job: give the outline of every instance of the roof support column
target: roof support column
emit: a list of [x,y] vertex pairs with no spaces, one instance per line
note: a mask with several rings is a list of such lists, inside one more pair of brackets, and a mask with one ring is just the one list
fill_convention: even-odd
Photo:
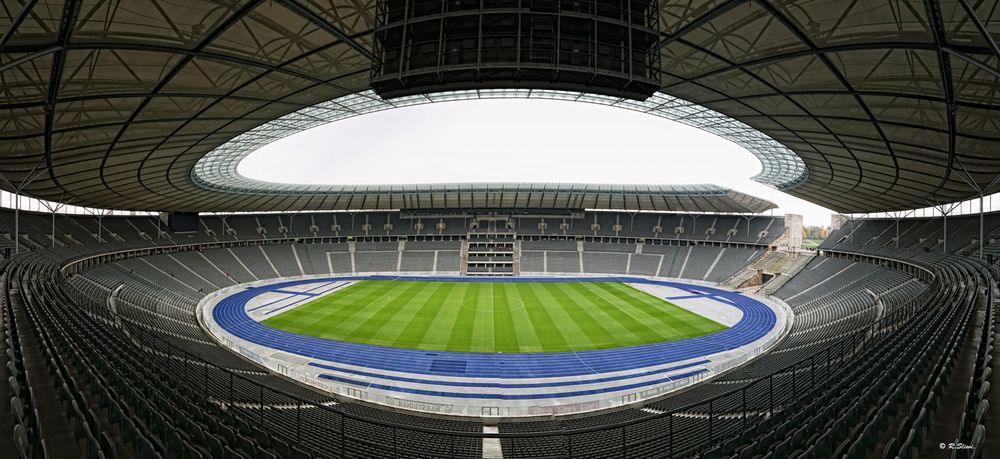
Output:
[[854,220],[854,216],[852,213],[849,217],[849,218],[851,229],[849,233],[849,242],[852,246],[854,242],[854,241],[853,237],[855,229]]
[[949,212],[950,214],[951,208],[947,211],[942,210],[943,216],[943,232],[942,236],[943,240],[943,253],[947,254],[948,236],[947,223],[947,219]]
[[14,207],[15,221],[15,232],[14,236],[15,250],[15,254],[20,253],[19,215],[21,194],[25,188],[33,182],[45,169],[38,170],[43,161],[36,162],[36,163],[19,184],[15,185],[0,172],[0,182],[6,185],[9,189],[13,189],[15,203]]
[[915,217],[915,209],[914,209],[907,212],[897,211],[893,213],[893,217],[895,222],[896,230],[896,234],[894,247],[897,249],[899,248],[900,237],[899,226],[900,221],[904,218]]
[[985,198],[986,193],[1000,182],[1000,176],[995,178],[984,188],[979,186],[960,159],[956,161],[960,167],[962,173],[958,174],[979,196],[979,209],[980,225],[979,232],[979,258],[981,261],[984,257],[984,240],[985,236],[984,209]]
[[943,217],[943,232],[942,236],[943,246],[943,253],[947,254],[947,248],[948,244],[947,219],[948,215],[957,208],[958,208],[961,203],[954,203],[949,206],[947,205],[939,204],[934,206],[935,209],[942,213]]
[[748,216],[744,215],[745,216],[741,216],[746,220],[747,224],[747,234],[748,240],[750,237],[750,224],[751,222],[754,217],[753,215]]
[[888,215],[892,216],[894,222],[895,228],[894,248],[899,249],[899,238],[900,234],[899,229],[899,225],[901,218],[901,212],[896,211]]
[[109,242],[104,239],[103,234],[103,218],[111,214],[112,216],[113,210],[109,209],[99,209],[89,210],[85,209],[92,215],[97,216],[98,226],[98,230],[97,235],[98,243],[102,243]]
[[67,205],[61,202],[55,204],[55,206],[51,206],[47,203],[45,201],[41,201],[42,205],[48,210],[50,211],[51,219],[51,232],[50,236],[51,242],[51,248],[56,248],[55,225],[55,221],[56,213],[61,209]]
[[20,193],[15,193],[15,229],[14,233],[15,247],[15,255],[19,254],[20,244],[19,219],[20,197]]

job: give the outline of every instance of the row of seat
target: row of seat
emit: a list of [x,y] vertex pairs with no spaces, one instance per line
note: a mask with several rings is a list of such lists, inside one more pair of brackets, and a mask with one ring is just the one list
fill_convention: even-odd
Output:
[[[844,396],[837,399],[841,410],[825,412],[824,405],[810,405],[802,400],[814,401],[816,389],[836,388],[837,384],[852,385],[853,395],[874,393],[870,376],[859,376],[858,371],[891,367],[896,377],[907,368],[905,359],[898,357],[906,353],[906,345],[915,346],[924,340],[890,333],[910,323],[911,317],[924,306],[924,299],[912,297],[906,305],[893,305],[880,323],[893,325],[874,328],[869,323],[850,338],[819,347],[794,366],[737,390],[711,398],[713,403],[699,402],[679,408],[669,400],[651,405],[677,414],[665,417],[645,415],[651,419],[631,427],[655,426],[649,435],[636,438],[629,435],[629,429],[592,433],[589,437],[598,437],[598,433],[607,433],[609,438],[603,443],[590,440],[596,447],[573,451],[577,455],[599,457],[621,453],[623,436],[628,437],[624,447],[628,454],[641,458],[641,451],[649,450],[648,446],[669,444],[670,455],[684,455],[698,453],[714,443],[727,438],[727,447],[720,446],[705,454],[721,456],[735,453],[750,457],[770,454],[775,457],[782,457],[796,451],[803,455],[825,431],[817,431],[822,427],[833,431],[833,425],[827,425],[827,420],[849,406],[864,406],[864,402]],[[567,431],[566,435],[543,437],[533,441],[511,439],[504,442],[504,453],[516,457],[556,456],[566,452],[567,445],[587,444],[588,436]],[[552,426],[530,426],[525,430],[516,429],[517,423],[501,424],[501,431],[533,431],[545,429],[568,429],[569,423],[564,421]],[[838,437],[831,433],[824,437],[824,445],[849,447],[852,442],[845,441],[833,442]],[[793,435],[794,428],[810,420],[813,432],[808,436],[804,430]],[[862,355],[869,359],[881,359],[894,365],[874,365],[861,359]],[[834,432],[844,437],[848,421],[841,421]],[[924,319],[922,331],[934,330],[931,319]],[[775,452],[773,448],[786,437],[792,440]],[[874,331],[885,334],[879,342],[873,339]],[[753,448],[741,446],[743,442],[755,442]],[[682,422],[698,427],[684,428]],[[823,455],[818,450],[808,453]]]
[[[260,432],[287,440],[297,434],[281,428],[294,423],[300,411],[283,409],[253,392],[263,387],[251,383],[238,386],[227,395],[223,380],[225,373],[216,373],[195,358],[181,357],[174,346],[183,341],[168,333],[156,334],[135,327],[136,323],[154,324],[137,317],[134,323],[122,319],[121,314],[112,312],[106,299],[91,302],[65,296],[74,288],[55,279],[57,258],[33,262],[17,260],[19,265],[33,265],[20,275],[38,293],[32,295],[33,305],[46,312],[40,319],[55,325],[58,335],[71,338],[63,348],[83,357],[78,367],[95,376],[96,385],[87,384],[89,393],[100,393],[102,388],[125,384],[119,394],[131,388],[142,400],[127,400],[129,417],[135,428],[123,429],[156,438],[145,451],[161,452],[191,445],[196,454],[205,455],[197,447],[218,438],[222,445],[221,454],[247,454],[252,447],[258,448],[262,457],[282,449]],[[572,442],[553,451],[556,456],[566,451],[600,457],[621,448],[620,436],[626,437],[629,455],[655,455],[656,448],[668,440],[664,435],[667,428],[684,434],[668,438],[673,452],[697,452],[744,427],[743,422],[755,423],[766,419],[755,412],[750,418],[704,417],[704,411],[694,411],[681,415],[655,419],[627,428],[610,429],[588,434],[563,436]],[[338,416],[334,410],[326,429],[317,426],[316,438],[327,440],[325,445],[310,445],[310,450],[320,454],[346,453],[341,447],[351,445],[356,456],[401,455],[435,457],[452,454],[463,456],[475,455],[476,448],[453,450],[454,440],[443,440],[446,448],[434,450],[419,432],[397,429],[382,430],[375,424],[361,422],[345,432],[337,427]],[[854,368],[853,354],[850,359],[842,356],[827,360],[821,370],[801,368],[778,376],[773,394],[780,399],[779,408],[782,413],[787,402],[803,397],[810,380],[828,380],[837,365]],[[166,431],[154,426],[164,425],[150,412],[179,413],[201,419],[199,427],[191,427],[173,415],[165,417],[174,421]],[[172,382],[177,389],[174,394],[159,388],[145,386],[145,380]],[[260,422],[262,432],[232,427],[240,422]],[[592,417],[595,426],[614,425],[612,417]],[[102,382],[96,375],[117,372],[120,376]],[[170,349],[155,343],[161,338],[171,341]],[[714,404],[715,410],[731,409],[732,404]],[[328,435],[338,431],[349,438],[343,440]],[[100,410],[96,417],[118,417]],[[123,333],[116,320],[125,323],[128,334]],[[132,311],[138,313],[144,306],[133,304]],[[169,440],[176,432],[181,441]],[[799,440],[813,437],[798,433]],[[402,439],[394,438],[400,432],[407,434]],[[202,419],[192,412],[204,412]],[[278,420],[289,420],[283,427]],[[155,314],[145,314],[151,321]],[[202,384],[202,377],[212,384]],[[142,408],[145,399],[149,408]],[[171,321],[163,318],[161,325]],[[121,356],[107,350],[115,349]],[[102,399],[99,395],[87,399]]]
[[[981,330],[972,377],[967,382],[969,389],[965,396],[965,402],[959,427],[959,439],[974,448],[974,454],[978,454],[985,440],[987,423],[985,418],[990,406],[989,398],[991,386],[989,379],[992,374],[992,366],[997,315],[995,309],[997,303],[1000,299],[1000,291],[995,284],[986,290],[985,300],[987,304],[984,325]],[[991,274],[995,277],[1000,277],[1000,269],[991,266]]]
[[[928,437],[930,422],[941,402],[941,396],[947,388],[948,382],[959,358],[963,340],[973,318],[974,309],[969,308],[970,314],[966,315],[958,326],[941,329],[950,331],[950,338],[944,351],[939,356],[930,372],[923,380],[932,382],[923,384],[910,398],[912,402],[899,423],[896,436],[890,439],[884,448],[883,457],[888,458],[899,457],[903,458],[918,457],[924,439]],[[980,284],[976,283],[975,290],[969,293],[974,294]],[[967,298],[966,303],[976,301],[972,298]],[[992,288],[987,290],[992,292]]]
[[[133,308],[125,306],[127,302],[123,300],[127,296],[125,292],[129,291],[131,284],[128,284],[125,290],[120,291],[116,299],[116,303],[118,304],[119,313],[128,314],[128,311],[134,311],[138,312],[143,307]],[[139,318],[143,316],[134,316],[138,320],[145,321],[146,319],[153,320],[157,320],[158,325],[154,325],[157,329],[169,330],[174,324],[169,320],[149,319],[156,316],[156,314],[144,313],[145,320]],[[113,286],[115,286],[117,282],[106,282],[107,288],[108,291],[113,290]],[[185,347],[190,345],[185,340],[174,340],[175,344],[179,345],[183,342]],[[106,298],[102,298],[96,303],[107,304]],[[692,436],[691,440],[696,442],[697,436]],[[122,277],[120,282],[127,280],[127,277]],[[155,307],[155,305],[146,305],[146,311],[150,306]],[[184,313],[184,317],[194,317]],[[146,322],[152,326],[155,322]],[[156,295],[151,292],[150,298]],[[206,256],[213,256],[207,252],[206,252]],[[193,311],[193,301],[190,303]],[[99,283],[105,284],[98,279]],[[650,436],[650,438],[657,438],[654,436]],[[102,270],[105,268],[97,268]],[[164,336],[169,335],[165,333]],[[127,322],[131,321],[125,320]]]
[[[11,394],[10,403],[11,418],[14,422],[13,437],[17,455],[22,459],[47,457],[45,443],[40,429],[38,411],[34,404],[34,391],[28,379],[23,360],[20,340],[14,320],[9,291],[3,288],[3,293],[0,297],[0,314],[3,318],[4,354],[4,365],[8,374],[7,383]],[[6,283],[7,273],[3,272],[0,282]],[[6,266],[5,262],[0,262],[0,271]]]
[[[61,297],[60,306],[47,307],[69,309],[51,315],[57,323],[64,318],[76,316],[74,320],[63,323],[60,334],[65,336],[94,335],[85,331],[91,329],[104,331],[91,339],[109,340],[119,336],[118,342],[90,346],[96,350],[90,365],[101,365],[106,361],[108,367],[91,372],[97,374],[132,367],[137,373],[121,377],[135,385],[177,377],[174,386],[187,389],[186,395],[175,397],[173,405],[178,408],[197,404],[200,411],[210,411],[220,407],[237,423],[240,419],[258,426],[251,430],[258,447],[275,452],[274,444],[286,443],[309,432],[311,449],[317,454],[334,455],[348,444],[366,457],[378,457],[385,454],[388,438],[372,435],[380,429],[376,423],[351,421],[351,425],[360,424],[360,428],[352,428],[335,443],[331,442],[331,437],[344,429],[342,421],[328,422],[329,415],[313,421],[306,416],[330,413],[339,420],[340,414],[314,408],[321,400],[300,402],[301,406],[288,406],[291,399],[283,392],[274,391],[248,379],[251,375],[234,375],[184,352],[142,328],[127,327],[126,321],[111,311],[106,302],[91,302],[83,298]],[[447,436],[440,438],[403,429],[393,429],[388,435],[401,449],[414,451],[414,457],[440,457],[442,443],[445,451],[454,450],[461,457],[481,455],[481,440],[469,437],[467,441],[455,441]],[[162,435],[154,434],[160,441],[151,441],[153,451],[159,452],[161,444],[169,451],[184,443],[164,441]],[[43,285],[47,288],[37,296],[49,298],[64,293],[57,283]],[[118,323],[128,328],[128,339],[123,342],[118,329],[108,327]],[[188,443],[193,446],[213,441],[206,435]],[[148,409],[137,413],[170,411],[169,405]],[[373,412],[355,416],[361,419],[375,418]],[[150,368],[166,370],[161,374],[148,374]],[[122,359],[131,355],[131,349],[141,350],[122,364]],[[99,350],[118,349],[116,354],[104,354]],[[301,391],[301,387],[274,378]],[[211,418],[216,419],[224,416],[213,413]],[[146,425],[160,424],[146,419]],[[263,452],[248,455],[266,457]],[[289,413],[293,416],[291,423],[287,422]],[[261,438],[273,438],[265,443]],[[464,427],[473,423],[459,423]],[[191,439],[196,437],[187,430]]]
[[[57,306],[67,300],[51,285],[32,280],[50,273],[30,265],[11,273],[19,278],[19,291],[30,291],[28,310],[35,315],[33,320],[53,363],[50,368],[63,389],[65,404],[72,408],[66,411],[83,438],[88,457],[112,457],[108,446],[112,443],[90,440],[105,437],[105,432],[117,431],[122,441],[132,446],[129,456],[146,457],[165,457],[183,451],[182,457],[278,457],[275,453],[218,422],[224,415],[217,407],[193,406],[184,390],[164,383],[166,368],[151,368],[146,361],[126,350],[133,345],[98,320],[78,309]],[[79,384],[68,368],[83,376],[83,384]],[[105,419],[103,431],[98,419]]]
[[[978,271],[980,279],[990,279],[982,287],[979,297],[982,326],[970,322],[966,342],[978,342],[978,347],[965,347],[954,359],[961,361],[960,372],[952,374],[950,366],[945,367],[940,376],[932,379],[921,390],[906,418],[909,428],[898,432],[895,439],[898,450],[888,452],[903,457],[939,450],[939,442],[951,451],[953,457],[963,457],[980,454],[987,446],[997,449],[1000,439],[988,437],[988,427],[997,423],[997,404],[990,401],[990,385],[994,377],[991,367],[997,294],[995,281],[999,278],[996,264],[1000,259],[993,250],[1000,242],[996,240],[999,214],[987,214],[985,218],[985,261],[994,265],[988,266],[979,261],[980,220],[978,215],[951,217],[947,219],[947,253],[943,238],[945,221],[941,218],[899,221],[900,240],[897,249],[894,239],[897,222],[890,220],[865,220],[854,225],[855,235],[852,241],[846,237],[852,230],[850,226],[838,230],[824,243],[823,247],[916,260],[929,265],[936,265],[948,260],[966,263],[969,271]],[[957,365],[952,359],[948,365]]]
[[[941,282],[935,280],[937,292],[930,301],[921,305],[915,317],[893,325],[894,329],[880,339],[863,346],[862,359],[845,368],[850,376],[813,389],[824,391],[822,395],[812,400],[809,406],[790,411],[798,416],[787,427],[767,428],[757,439],[735,451],[734,455],[742,458],[761,457],[856,457],[869,456],[879,446],[880,432],[885,431],[899,406],[907,399],[906,395],[922,377],[927,363],[940,350],[948,332],[960,336],[963,322],[956,323],[956,318],[968,317],[971,310],[971,303],[954,301],[961,296],[948,288],[942,288]],[[950,324],[956,327],[941,326]]]
[[885,398],[891,386],[886,383],[894,380],[907,364],[906,354],[913,346],[916,340],[908,334],[917,328],[908,322],[898,322],[883,335],[876,337],[862,336],[859,345],[848,348],[860,354],[854,358],[844,359],[839,367],[842,373],[823,380],[822,384],[808,388],[808,392],[819,392],[806,406],[793,405],[789,411],[795,417],[765,432],[747,445],[745,441],[735,453],[742,457],[828,457],[841,456],[844,445],[850,445],[850,425],[856,425],[863,410]]
[[[208,241],[215,240],[240,240],[293,237],[423,234],[430,236],[437,234],[437,223],[445,223],[444,234],[457,235],[480,231],[491,231],[486,224],[481,228],[471,226],[472,218],[466,217],[416,219],[405,218],[398,212],[370,212],[344,215],[339,213],[202,216],[197,234],[174,235],[168,232],[158,235],[165,227],[159,224],[156,216],[113,216],[101,217],[56,215],[53,223],[51,214],[20,211],[20,231],[27,239],[22,238],[22,245],[28,244],[37,249],[49,246],[54,223],[57,246],[65,248],[105,244],[145,245],[163,239]],[[782,217],[756,217],[750,220],[737,216],[695,216],[679,214],[631,214],[616,212],[587,212],[583,219],[541,218],[517,216],[514,231],[530,235],[567,233],[583,235],[676,238],[682,237],[700,240],[725,240],[768,243],[778,237],[784,229]],[[0,239],[13,238],[13,211],[0,209],[0,221],[9,222],[6,229],[0,224]],[[677,227],[684,227],[682,234],[674,234]],[[568,224],[566,232],[559,228],[563,222]],[[767,234],[761,239],[760,234],[766,230]]]
[[[820,248],[848,251],[872,253],[894,257],[911,258],[922,252],[929,251],[941,252],[944,248],[944,223],[940,217],[930,219],[903,219],[899,221],[888,219],[869,219],[846,224],[835,232],[822,244]],[[948,224],[948,249],[953,252],[961,249],[964,253],[968,252],[970,242],[975,238],[979,228],[978,215],[950,218]],[[986,217],[985,225],[987,233],[1000,224],[1000,219],[995,214]],[[898,226],[899,240],[895,240]]]
[[947,387],[946,382],[957,362],[963,340],[972,330],[971,326],[977,310],[977,296],[983,286],[991,283],[989,276],[981,279],[975,268],[958,259],[954,259],[943,265],[937,276],[948,280],[952,291],[957,293],[957,298],[945,304],[954,319],[931,324],[937,328],[933,339],[928,341],[927,347],[933,350],[931,360],[923,359],[909,371],[904,385],[896,390],[894,403],[888,413],[880,412],[881,417],[891,421],[868,427],[869,431],[888,431],[891,436],[881,446],[881,456],[888,458],[900,457],[907,458],[917,456],[925,438],[929,437],[929,421],[939,404],[940,395]]

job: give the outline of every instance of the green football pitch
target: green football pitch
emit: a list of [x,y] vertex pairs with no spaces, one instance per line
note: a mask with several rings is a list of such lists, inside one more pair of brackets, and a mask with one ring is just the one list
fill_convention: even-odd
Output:
[[377,345],[417,349],[468,352],[501,352],[505,353],[577,351],[630,346],[695,337],[723,330],[725,326],[623,283],[601,282],[451,282],[364,280],[263,321],[266,326],[299,334]]

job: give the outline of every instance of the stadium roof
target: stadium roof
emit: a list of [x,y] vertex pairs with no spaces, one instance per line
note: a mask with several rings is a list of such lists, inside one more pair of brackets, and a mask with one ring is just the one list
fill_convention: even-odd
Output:
[[[317,104],[367,90],[374,1],[285,0],[220,3],[195,0],[100,2],[31,1],[3,3],[0,16],[0,169],[14,188],[26,181],[22,193],[45,199],[105,208],[229,210],[274,210],[315,208],[323,202],[314,195],[227,191],[195,183],[194,165],[206,154],[259,125]],[[844,213],[914,208],[971,198],[1000,174],[999,49],[994,38],[1000,17],[992,2],[944,1],[823,0],[786,2],[739,0],[700,2],[661,0],[663,93],[733,118],[795,152],[801,161],[789,160],[780,147],[764,153],[765,173],[757,178],[800,197]],[[694,121],[702,111],[693,110],[687,118]]]
[[453,184],[310,186],[277,185],[273,194],[282,195],[282,188],[291,188],[287,199],[297,203],[297,209],[352,210],[372,210],[511,209],[528,210],[543,209],[578,210],[585,209],[675,212],[744,213],[759,213],[776,208],[775,203],[714,185],[613,185],[534,183],[457,183]]
[[249,178],[238,173],[239,162],[261,147],[278,139],[324,124],[364,114],[400,107],[460,100],[526,98],[583,102],[637,111],[686,124],[715,134],[743,146],[760,160],[763,166],[755,180],[781,188],[788,188],[804,180],[807,174],[804,163],[794,152],[755,129],[720,113],[659,92],[641,102],[633,100],[586,93],[531,89],[507,89],[452,91],[397,98],[387,101],[376,96],[373,91],[366,91],[338,98],[296,111],[258,126],[220,145],[199,160],[192,172],[193,180],[201,186],[223,192],[265,193],[290,195],[305,194],[338,193],[343,187],[279,184]]

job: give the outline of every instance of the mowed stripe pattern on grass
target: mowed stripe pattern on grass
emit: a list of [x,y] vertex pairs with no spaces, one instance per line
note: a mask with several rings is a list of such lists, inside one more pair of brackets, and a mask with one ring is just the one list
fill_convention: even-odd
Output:
[[364,280],[263,321],[266,326],[304,335],[376,345],[437,351],[518,353],[579,351],[630,346],[695,337],[723,330],[725,326],[623,283],[609,282],[460,282]]

